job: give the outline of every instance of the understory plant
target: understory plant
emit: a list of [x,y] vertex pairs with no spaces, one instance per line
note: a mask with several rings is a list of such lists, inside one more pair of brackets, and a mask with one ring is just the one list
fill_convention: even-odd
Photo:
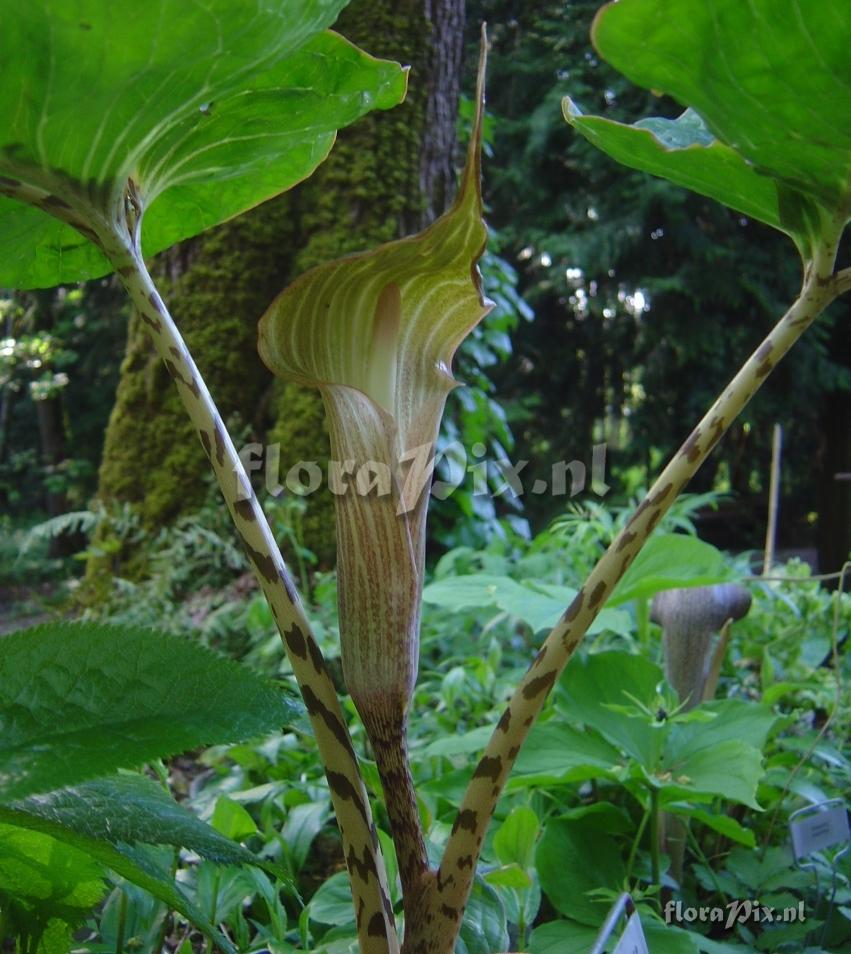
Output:
[[[457,346],[488,311],[476,267],[487,241],[482,215],[480,154],[485,56],[480,62],[473,136],[453,207],[424,233],[313,269],[280,294],[260,323],[260,353],[274,373],[321,389],[335,461],[340,631],[344,678],[376,756],[403,890],[404,934],[400,942],[385,862],[364,779],[331,676],[233,442],[145,264],[146,257],[279,193],[310,173],[330,150],[336,130],[372,108],[391,108],[405,95],[405,70],[373,59],[327,30],[344,3],[306,0],[259,8],[248,19],[224,0],[175,12],[168,0],[103,5],[85,0],[73,7],[34,2],[7,15],[0,46],[10,81],[0,93],[0,285],[29,289],[116,272],[143,320],[199,434],[239,537],[275,618],[316,739],[343,844],[362,954],[448,954],[454,949],[491,818],[524,742],[569,659],[601,611],[624,600],[624,577],[671,505],[773,368],[825,308],[851,286],[851,269],[835,270],[838,246],[851,211],[851,104],[846,65],[851,9],[827,3],[800,10],[795,0],[711,0],[624,0],[601,9],[593,38],[599,53],[640,85],[667,93],[686,109],[677,119],[645,119],[631,126],[585,115],[569,100],[564,114],[577,131],[617,159],[700,192],[791,236],[803,262],[801,293],[699,421],[561,614],[511,695],[470,778],[439,861],[429,859],[408,757],[408,723],[417,675],[427,501],[437,435]],[[193,732],[146,741],[119,759],[97,754],[87,722],[66,774],[46,772],[27,751],[39,734],[18,733],[12,771],[2,772],[3,821],[15,830],[55,837],[145,886],[158,883],[148,861],[117,849],[101,829],[82,834],[63,814],[62,784],[88,785],[81,803],[97,805],[97,774],[172,751],[204,731],[194,717]],[[145,674],[145,640],[81,629],[95,655],[114,641]],[[0,653],[10,671],[26,667],[26,640],[20,637]],[[59,652],[61,639],[55,633],[32,637],[32,654]],[[122,803],[120,775],[110,778],[110,804]],[[215,912],[200,921],[219,945],[231,948],[214,930]],[[138,832],[130,817],[120,843],[133,842]],[[148,724],[142,709],[133,724],[143,738]],[[563,710],[567,718],[582,702],[570,694]],[[150,665],[169,672],[165,649]],[[154,792],[140,775],[130,784]],[[185,844],[174,830],[164,842]]]

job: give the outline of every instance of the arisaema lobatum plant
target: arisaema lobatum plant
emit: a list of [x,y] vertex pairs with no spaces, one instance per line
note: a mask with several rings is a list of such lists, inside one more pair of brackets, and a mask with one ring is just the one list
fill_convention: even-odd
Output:
[[[309,272],[281,295],[261,322],[261,353],[274,371],[321,389],[328,413],[334,456],[359,478],[338,501],[340,612],[345,678],[376,752],[403,880],[406,953],[447,954],[453,950],[490,817],[515,759],[555,680],[655,525],[781,357],[832,300],[851,287],[851,270],[834,271],[837,248],[851,209],[851,82],[846,68],[851,9],[826,3],[801,11],[794,0],[707,0],[625,0],[602,8],[593,35],[600,53],[638,83],[673,96],[687,111],[677,120],[651,119],[629,127],[586,115],[567,102],[567,118],[581,133],[620,160],[708,195],[791,236],[804,262],[801,294],[699,422],[552,631],[514,692],[474,772],[438,868],[429,865],[407,761],[406,720],[416,669],[426,501],[433,447],[457,345],[486,311],[475,266],[484,245],[479,170],[483,66],[480,70],[475,129],[456,201],[448,213],[423,234]],[[7,13],[0,48],[10,81],[0,91],[0,284],[25,289],[117,272],[145,322],[204,445],[237,529],[272,608],[309,712],[339,823],[352,885],[360,949],[371,954],[399,951],[400,943],[367,793],[339,702],[287,571],[219,414],[143,262],[147,256],[280,192],[310,173],[333,143],[334,131],[371,108],[389,108],[404,96],[405,73],[396,65],[373,60],[326,30],[344,3],[305,0],[261,8],[249,19],[224,0],[186,9],[167,0],[105,7],[91,0],[69,6],[42,1]]]

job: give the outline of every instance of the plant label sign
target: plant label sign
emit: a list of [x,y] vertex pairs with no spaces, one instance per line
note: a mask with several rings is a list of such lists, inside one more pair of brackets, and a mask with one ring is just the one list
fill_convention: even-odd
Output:
[[612,954],[650,954],[638,913],[634,911],[627,920],[626,926]]
[[800,859],[818,851],[849,841],[851,834],[846,805],[839,799],[806,810],[806,813],[790,821],[790,827],[793,849],[796,859]]

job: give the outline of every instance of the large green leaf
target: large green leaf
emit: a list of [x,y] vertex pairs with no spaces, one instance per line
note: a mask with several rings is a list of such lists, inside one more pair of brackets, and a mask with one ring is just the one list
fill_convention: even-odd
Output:
[[28,927],[41,923],[45,926],[51,917],[57,917],[73,924],[79,922],[90,907],[99,901],[106,891],[102,868],[87,855],[44,834],[19,828],[0,822],[0,898],[4,899],[4,909],[12,898],[16,907],[27,914]]
[[[598,930],[572,921],[557,920],[542,924],[533,931],[530,944],[531,954],[585,954],[592,949]],[[700,936],[679,928],[669,926],[646,915],[642,920],[643,931],[649,950],[656,954],[698,954],[699,944],[702,940]],[[625,922],[621,921],[613,935],[613,944],[618,940],[619,932]]]
[[530,939],[530,951],[534,954],[586,954],[592,948],[598,933],[598,929],[575,921],[557,920],[544,923],[535,928]]
[[465,909],[463,922],[455,946],[455,954],[491,954],[496,951],[504,951],[509,949],[509,939],[504,905],[494,888],[481,878],[477,877],[474,881],[471,893]]
[[803,3],[799,0],[713,0],[704,4],[688,0],[626,0],[608,5],[599,13],[592,32],[595,44],[603,56],[637,85],[663,92],[698,111],[714,135],[733,148],[758,169],[834,209],[848,193],[851,173],[851,78],[848,53],[851,42],[851,5],[844,3]]
[[648,540],[619,582],[607,603],[608,607],[618,606],[633,599],[650,598],[657,592],[668,589],[710,585],[731,580],[733,576],[731,570],[726,566],[722,553],[714,547],[696,537],[683,534],[656,534]]
[[659,780],[663,780],[661,795],[663,801],[674,800],[681,797],[700,798],[719,796],[759,809],[755,790],[763,773],[762,748],[777,717],[769,708],[758,703],[735,700],[718,700],[701,705],[702,711],[713,716],[710,720],[675,722],[667,726],[665,749],[657,771]]
[[142,629],[62,622],[6,635],[0,642],[0,799],[7,801],[50,790],[204,744],[232,742],[270,732],[291,721],[298,710],[284,694],[245,668],[187,640]]
[[851,84],[848,67],[848,49],[851,42],[851,5],[844,3],[802,3],[798,0],[712,0],[703,4],[690,0],[623,0],[605,5],[594,22],[593,39],[602,56],[638,85],[667,94],[698,113],[706,128],[690,110],[674,122],[656,119],[629,126],[583,115],[568,101],[564,107],[569,120],[590,140],[625,164],[668,178],[799,237],[806,234],[816,205],[832,211],[846,203],[851,187]]
[[593,821],[586,818],[579,821],[550,820],[536,851],[536,863],[541,886],[554,908],[564,915],[589,926],[600,926],[611,901],[592,896],[594,892],[608,888],[613,894],[621,888],[626,872],[625,865],[618,846],[605,830],[596,826]]
[[[424,602],[452,610],[491,608],[499,609],[526,622],[534,632],[552,629],[576,595],[576,590],[568,587],[527,581],[520,583],[507,576],[488,574],[470,574],[451,577],[436,581],[425,587],[423,593]],[[630,634],[633,626],[627,613],[603,609],[588,629],[591,634],[609,630],[622,635]]]
[[[53,0],[31,0],[7,8],[0,33],[0,60],[10,81],[0,88],[0,174],[62,197],[91,225],[123,216],[125,187],[132,178],[145,219],[143,248],[147,256],[235,215],[284,190],[308,175],[330,150],[336,131],[371,109],[392,107],[405,95],[405,72],[396,64],[375,60],[325,30],[335,19],[346,0],[280,0],[268,3],[237,4],[224,0],[185,4],[176,0],[117,1],[83,0],[72,5]],[[75,230],[34,207],[0,197],[0,286],[34,287],[94,277],[111,270],[104,256]]]
[[716,796],[741,803],[755,809],[761,808],[756,799],[756,788],[763,771],[761,751],[742,739],[727,739],[709,747],[705,747],[686,753],[667,753],[660,763],[658,779],[662,781],[660,788],[660,801],[678,800],[685,797],[698,801],[707,801]]
[[134,773],[122,773],[115,776],[91,781],[13,802],[8,807],[0,806],[0,819],[33,829],[46,831],[58,838],[63,838],[63,829],[107,842],[118,848],[124,843],[155,844],[189,848],[205,858],[224,864],[250,864],[259,861],[252,853],[201,820],[175,801],[163,787],[147,777]]
[[[692,712],[658,720],[656,710],[663,681],[662,670],[643,657],[619,652],[605,652],[574,659],[561,678],[555,693],[555,705],[568,719],[581,721],[587,727],[578,752],[589,745],[590,728],[597,731],[642,767],[646,782],[657,788],[663,801],[683,799],[706,801],[715,795],[757,808],[756,786],[763,773],[761,750],[777,717],[765,706],[733,700],[720,700],[704,704]],[[530,744],[538,732],[551,731],[551,723],[534,729]],[[622,758],[612,757],[609,762],[613,769]],[[528,743],[518,761],[524,759]]]
[[654,720],[634,704],[635,700],[652,711],[664,676],[658,666],[642,656],[619,652],[606,652],[573,659],[560,679],[555,695],[556,707],[572,722],[580,721],[588,728],[596,729],[651,773],[656,767],[664,744],[665,726],[653,724]]
[[621,769],[625,761],[618,751],[595,732],[576,728],[560,720],[552,720],[533,728],[519,755],[506,787],[511,791],[534,785],[549,786],[553,784],[614,776]]
[[[78,875],[82,880],[86,871],[101,871],[101,864],[142,888],[180,913],[201,930],[216,944],[229,954],[234,954],[234,949],[207,920],[197,907],[176,885],[168,861],[164,866],[161,859],[144,846],[121,844],[114,846],[107,841],[63,827],[55,822],[0,806],[0,834],[2,838],[0,849],[0,873],[4,865],[20,879],[19,883],[12,882],[4,888],[19,904],[27,900],[26,890],[27,878],[38,878],[38,872],[20,871],[20,853],[24,858],[35,856],[48,870],[61,873],[69,883]],[[12,845],[12,856],[8,857],[7,845]],[[62,915],[70,920],[70,909]],[[43,890],[36,879],[36,891]],[[91,906],[99,896],[84,905]],[[16,847],[19,843],[25,847],[20,850]],[[88,884],[92,876],[85,875]]]
[[572,100],[566,97],[562,104],[565,118],[594,145],[622,164],[666,179],[716,200],[754,219],[783,230],[777,184],[770,178],[759,173],[734,150],[711,135],[699,115],[690,109],[674,120],[651,118],[629,125],[598,116],[585,116]]

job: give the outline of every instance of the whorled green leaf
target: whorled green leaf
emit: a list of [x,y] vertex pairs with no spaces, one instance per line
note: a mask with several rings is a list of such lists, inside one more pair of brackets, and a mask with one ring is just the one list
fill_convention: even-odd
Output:
[[[271,3],[212,0],[203,4],[166,0],[62,3],[57,0],[33,0],[7,7],[0,32],[0,58],[9,81],[0,86],[0,192],[10,192],[2,177],[46,192],[73,207],[74,213],[93,229],[124,217],[127,185],[132,179],[135,204],[144,216],[143,247],[147,256],[246,210],[306,177],[329,153],[336,131],[371,109],[392,107],[404,97],[406,73],[396,64],[373,59],[327,30],[346,0],[289,0]],[[49,201],[38,208],[0,196],[0,286],[35,287],[95,277],[111,270],[109,262],[77,231],[45,212],[59,209]]]
[[[664,676],[661,669],[644,656],[620,652],[604,652],[573,660],[560,678],[555,697],[557,708],[573,721],[577,720],[596,730],[651,773],[656,767],[664,740],[659,728],[651,725],[655,718],[641,711],[640,706],[646,706],[651,712]],[[623,707],[634,709],[632,713],[624,712]]]
[[299,710],[284,694],[245,668],[187,640],[143,629],[79,623],[56,623],[14,633],[0,640],[0,801],[7,802],[89,779],[107,772],[205,744],[232,742],[270,732],[293,720]]
[[707,746],[685,752],[666,752],[659,765],[660,803],[688,798],[706,802],[717,796],[758,810],[762,808],[756,800],[756,788],[764,770],[761,751],[743,739],[724,739],[711,747]]
[[407,701],[416,676],[420,592],[423,570],[427,492],[439,425],[447,395],[457,384],[451,373],[452,358],[460,342],[492,307],[484,298],[477,264],[486,244],[486,231],[482,216],[480,157],[484,67],[482,62],[473,135],[458,194],[451,208],[423,233],[312,269],[283,291],[260,321],[260,356],[276,375],[321,389],[330,430],[332,458],[341,476],[332,484],[337,504],[339,593],[343,663],[348,688],[357,701],[364,694],[380,693]]
[[628,165],[668,178],[790,233],[800,245],[815,230],[820,208],[832,212],[843,207],[847,217],[851,182],[851,76],[848,69],[848,49],[851,42],[851,6],[843,3],[804,3],[799,0],[708,0],[624,0],[608,4],[597,14],[592,37],[601,55],[636,84],[671,96],[701,116],[710,136],[708,140],[689,110],[675,122],[657,119],[627,126],[596,117],[583,117],[571,103],[566,103],[567,118],[594,143]]
[[706,801],[709,796],[717,796],[760,809],[756,796],[757,785],[764,772],[762,748],[777,717],[767,706],[736,700],[718,700],[702,704],[702,710],[713,717],[707,721],[674,723],[667,726],[664,750],[657,769],[662,802],[685,798]]

